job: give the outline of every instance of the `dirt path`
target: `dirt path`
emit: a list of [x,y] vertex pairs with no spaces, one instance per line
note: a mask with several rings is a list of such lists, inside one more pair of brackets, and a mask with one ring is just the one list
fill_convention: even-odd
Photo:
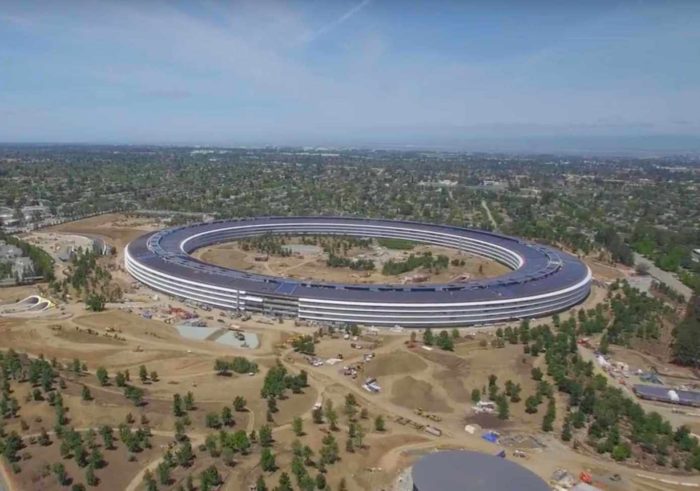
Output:
[[487,204],[485,200],[482,200],[481,203],[482,208],[484,209],[490,222],[491,222],[494,231],[498,231],[498,226]]

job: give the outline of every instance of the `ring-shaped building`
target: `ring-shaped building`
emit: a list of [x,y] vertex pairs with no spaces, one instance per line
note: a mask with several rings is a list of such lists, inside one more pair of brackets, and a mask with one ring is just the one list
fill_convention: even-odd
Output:
[[[325,322],[335,322],[365,325],[417,327],[466,326],[545,316],[568,309],[584,300],[589,295],[592,276],[589,268],[576,257],[554,248],[495,233],[451,226],[405,221],[343,217],[266,217],[217,221],[167,229],[146,234],[131,242],[125,249],[125,267],[133,277],[156,290],[181,298],[219,308]],[[306,235],[340,235],[370,238],[394,238],[447,247],[494,260],[510,268],[508,273],[494,278],[439,284],[343,284],[269,276],[213,265],[192,257],[192,252],[203,247],[265,234]]]

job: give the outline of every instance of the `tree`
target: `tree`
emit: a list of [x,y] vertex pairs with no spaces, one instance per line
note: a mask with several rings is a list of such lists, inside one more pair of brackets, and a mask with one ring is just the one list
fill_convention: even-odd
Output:
[[533,367],[531,371],[531,376],[533,380],[537,381],[541,381],[542,379],[543,374],[541,369],[537,367]]
[[221,427],[221,422],[218,413],[211,412],[206,415],[206,426],[209,428],[217,429]]
[[191,391],[188,391],[184,398],[184,404],[185,408],[187,411],[191,411],[195,409],[195,406],[194,397]]
[[186,413],[183,409],[183,402],[180,394],[175,393],[173,396],[173,413],[175,417],[180,417],[182,416]]
[[268,410],[270,413],[274,413],[278,412],[278,408],[277,406],[276,399],[274,396],[270,396],[267,400],[267,404]]
[[530,396],[526,399],[525,404],[526,408],[525,411],[530,414],[533,414],[537,412],[540,401],[539,400],[536,396]]
[[226,360],[220,359],[215,359],[214,369],[217,373],[217,375],[222,376],[230,376],[230,364]]
[[434,336],[431,329],[427,327],[423,333],[423,341],[424,345],[428,346],[432,346],[434,343]]
[[121,372],[117,372],[116,376],[115,377],[115,382],[118,387],[124,387],[126,384],[126,379],[125,374]]
[[208,491],[220,485],[222,481],[220,474],[217,468],[213,465],[204,470],[200,475],[200,491]]
[[561,436],[562,441],[566,442],[570,441],[572,437],[571,424],[569,418],[567,418],[564,423]]
[[303,426],[303,422],[301,418],[302,417],[294,417],[292,424],[293,430],[296,436],[302,436],[304,435]]
[[85,302],[87,309],[96,312],[100,312],[105,310],[106,298],[102,295],[94,293],[91,293],[86,297]]
[[96,446],[94,446],[91,451],[89,458],[89,465],[95,469],[98,469],[103,467],[105,463],[102,454]]
[[442,330],[438,336],[436,344],[443,350],[449,351],[453,351],[454,347],[454,341],[453,339],[446,330]]
[[506,421],[509,417],[509,407],[508,402],[505,396],[501,395],[496,399],[498,418]]
[[323,415],[323,411],[322,407],[319,406],[314,408],[312,411],[312,419],[315,424],[321,424],[324,422]]
[[43,446],[47,446],[51,444],[51,440],[46,429],[42,427],[38,439],[38,443]]
[[66,484],[67,478],[67,474],[63,463],[57,462],[52,465],[52,471],[56,477],[58,484],[62,486]]
[[152,371],[151,371],[149,376],[152,382],[157,382],[159,379],[157,372],[154,370]]
[[90,391],[88,387],[85,385],[83,385],[81,391],[81,396],[83,401],[88,401],[92,400],[92,396]]
[[96,371],[96,376],[101,386],[105,386],[109,384],[109,379],[107,370],[103,367],[98,367]]
[[161,462],[157,467],[158,481],[159,479],[160,484],[165,486],[169,484],[171,480],[170,470],[170,466],[165,463],[166,462]]
[[125,386],[125,395],[135,406],[139,406],[143,404],[143,390],[139,388],[132,386]]
[[183,467],[189,467],[194,456],[192,450],[191,444],[188,440],[184,440],[181,444],[180,447],[176,453],[176,459],[179,465]]
[[376,431],[381,432],[385,431],[385,425],[384,418],[380,415],[378,415],[375,419],[374,423],[375,429]]
[[514,403],[518,403],[521,399],[520,394],[522,389],[520,385],[521,384],[514,384],[511,390],[510,401]]
[[272,438],[272,432],[271,427],[267,425],[260,426],[259,435],[259,439],[261,446],[265,447],[269,447],[272,443],[273,439]]
[[243,454],[247,455],[249,451],[251,446],[251,442],[244,430],[239,430],[233,434],[231,441],[234,449]]
[[233,401],[233,406],[235,410],[235,411],[240,412],[244,411],[246,408],[247,403],[246,399],[241,396],[236,396]]
[[268,491],[264,478],[261,474],[256,481],[255,491]]
[[143,483],[145,487],[148,491],[157,491],[157,484],[153,476],[151,471],[147,468],[145,472],[144,471]]
[[87,466],[85,475],[86,481],[89,486],[97,486],[97,485],[99,481],[97,477],[94,472],[94,468],[91,466]]
[[607,334],[604,334],[601,338],[601,339],[598,350],[603,354],[608,354],[609,352],[609,340]]
[[268,447],[264,447],[262,451],[260,460],[260,464],[262,469],[267,472],[275,472],[276,468],[275,456]]
[[325,417],[328,421],[332,431],[337,431],[338,427],[337,426],[338,417],[333,405],[332,401],[330,399],[326,402],[325,411]]
[[234,423],[234,421],[232,413],[231,408],[227,406],[222,407],[221,417],[221,421],[223,425],[228,426],[232,426]]
[[471,399],[474,404],[478,403],[481,399],[481,391],[478,389],[476,388],[471,391]]
[[289,476],[286,472],[282,472],[280,476],[279,483],[278,485],[275,489],[275,491],[293,491],[291,480]]
[[145,365],[141,365],[139,368],[139,376],[142,383],[146,383],[148,380],[148,373],[147,369]]
[[104,447],[109,450],[113,449],[113,431],[111,427],[106,425],[101,426],[99,431],[104,443]]
[[615,446],[612,451],[611,455],[614,460],[619,461],[625,460],[631,456],[631,449],[626,443],[622,443]]

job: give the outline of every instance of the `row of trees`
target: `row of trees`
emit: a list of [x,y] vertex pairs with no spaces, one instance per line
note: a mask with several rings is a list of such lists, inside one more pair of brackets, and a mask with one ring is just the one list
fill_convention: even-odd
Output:
[[383,264],[382,275],[399,275],[413,270],[418,268],[422,268],[435,270],[444,269],[449,266],[449,258],[444,255],[433,256],[429,251],[419,255],[411,254],[406,260],[400,261],[390,260]]
[[375,269],[375,265],[374,261],[370,259],[352,258],[330,254],[325,264],[329,267],[340,268],[346,267],[358,271],[372,271]]

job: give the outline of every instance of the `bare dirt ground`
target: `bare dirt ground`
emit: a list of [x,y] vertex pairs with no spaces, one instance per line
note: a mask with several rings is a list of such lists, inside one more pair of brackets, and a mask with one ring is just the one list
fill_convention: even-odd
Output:
[[[357,283],[401,283],[405,281],[405,277],[420,273],[426,275],[429,283],[449,282],[463,275],[471,279],[477,279],[498,276],[509,272],[508,268],[494,261],[447,248],[420,244],[410,251],[396,251],[384,249],[356,248],[349,251],[348,257],[362,257],[375,260],[377,267],[375,271],[369,272],[354,271],[349,268],[331,268],[326,265],[327,255],[320,249],[303,254],[296,253],[289,257],[270,256],[267,261],[255,261],[255,257],[260,255],[254,251],[245,251],[236,243],[227,243],[200,249],[194,252],[194,256],[204,261],[226,267],[264,274],[300,279],[314,279],[332,282]],[[442,254],[452,259],[465,260],[465,266],[451,266],[436,273],[420,269],[401,275],[392,275],[386,276],[381,273],[381,265],[389,259],[404,260],[411,254],[419,255],[429,251],[435,256]]]

